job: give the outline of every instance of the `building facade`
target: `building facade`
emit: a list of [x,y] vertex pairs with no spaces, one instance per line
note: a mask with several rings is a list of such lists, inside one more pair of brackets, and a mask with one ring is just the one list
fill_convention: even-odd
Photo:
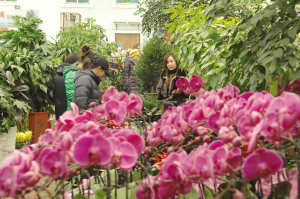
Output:
[[121,0],[0,0],[0,29],[14,28],[11,17],[15,15],[24,16],[30,16],[34,15],[43,20],[43,24],[41,24],[39,28],[45,32],[49,41],[53,41],[51,37],[55,38],[59,31],[73,22],[80,20],[82,21],[86,18],[92,18],[96,19],[96,23],[102,26],[106,30],[106,34],[108,38],[108,42],[115,42],[124,49],[132,48],[136,46],[142,48],[143,44],[148,38],[142,34],[141,17],[134,15],[139,0],[129,0],[129,2],[125,3]]

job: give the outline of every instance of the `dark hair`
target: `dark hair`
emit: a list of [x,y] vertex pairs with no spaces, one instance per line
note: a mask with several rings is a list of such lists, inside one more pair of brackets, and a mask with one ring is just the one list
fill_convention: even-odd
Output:
[[177,65],[178,68],[179,64],[179,63],[176,59],[174,53],[167,53],[164,58],[163,65],[164,63],[165,68],[167,68],[167,65],[168,59],[170,56],[173,57]]
[[83,45],[81,48],[81,53],[79,61],[83,62],[86,57],[89,57],[90,58],[95,56],[96,55],[88,45]]
[[65,63],[73,64],[74,63],[78,60],[79,56],[79,55],[75,53],[70,53],[72,54],[69,54],[66,58],[64,62]]
[[86,57],[84,61],[83,62],[83,69],[89,68],[91,69],[96,68],[100,66],[101,66],[102,70],[103,69],[107,68],[108,70],[109,64],[106,58],[99,56],[95,56],[93,57]]
[[82,62],[83,66],[83,70],[84,69],[90,68],[91,69],[96,67],[93,67],[93,63],[95,59],[95,55],[94,57],[85,57],[84,61]]

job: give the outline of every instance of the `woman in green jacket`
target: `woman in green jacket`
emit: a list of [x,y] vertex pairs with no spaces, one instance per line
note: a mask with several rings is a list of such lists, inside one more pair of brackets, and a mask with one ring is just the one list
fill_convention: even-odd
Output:
[[63,73],[65,84],[66,89],[67,105],[67,111],[72,109],[70,104],[72,101],[74,93],[74,78],[77,71],[85,69],[83,66],[82,61],[83,63],[84,59],[88,57],[89,58],[95,57],[96,55],[88,45],[83,45],[81,48],[81,53],[79,61],[75,63],[70,66],[65,67],[65,69]]

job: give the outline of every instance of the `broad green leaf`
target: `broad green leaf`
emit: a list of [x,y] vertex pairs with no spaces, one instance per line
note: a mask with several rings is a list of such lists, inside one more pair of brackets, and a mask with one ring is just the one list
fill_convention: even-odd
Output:
[[13,91],[26,91],[30,88],[26,85],[22,85],[20,86],[19,86],[13,89]]
[[210,85],[213,89],[215,89],[218,81],[219,80],[219,76],[216,74],[214,74],[210,76],[208,80]]
[[47,93],[47,89],[48,90],[46,85],[42,84],[39,84],[40,89],[46,93]]
[[72,198],[74,199],[87,199],[84,195],[80,194],[78,194],[74,197]]
[[299,26],[299,24],[298,24],[296,25],[292,28],[292,29],[287,32],[289,33],[287,33],[289,37],[293,40],[294,40],[297,32],[297,30]]
[[292,67],[294,67],[298,61],[299,60],[294,57],[290,57],[292,58],[289,58],[289,62]]
[[273,50],[273,55],[276,57],[281,58],[283,55],[283,49],[281,48],[276,49],[274,52]]
[[172,13],[178,12],[178,10],[176,9],[168,9],[165,11]]
[[213,197],[211,190],[205,186],[204,187],[205,197],[208,198]]
[[171,33],[175,30],[176,26],[172,26],[168,29],[168,33]]
[[171,20],[175,18],[179,15],[179,12],[176,12],[172,14],[170,18]]
[[278,198],[282,198],[282,199],[288,196],[292,187],[291,183],[286,181],[284,182],[280,182],[274,185],[273,186],[273,193],[272,191],[268,198],[269,199]]
[[289,80],[290,80],[290,84],[291,84],[296,80],[300,78],[300,68],[298,68],[297,71],[294,72],[292,76],[291,76]]
[[276,57],[273,56],[269,56],[264,58],[261,60],[262,65],[265,65],[271,61]]
[[97,192],[93,191],[95,193],[96,199],[106,199],[107,194],[103,189],[99,189],[97,190],[95,191]]
[[300,51],[296,51],[295,55],[299,60],[300,58]]
[[201,32],[201,34],[200,34],[202,38],[205,38],[209,35],[209,31],[207,30],[203,30],[205,31]]
[[6,75],[7,81],[9,84],[14,85],[14,79],[11,72],[10,71],[6,71]]
[[176,7],[180,10],[182,10],[182,5],[180,4]]
[[199,198],[199,194],[197,192],[194,188],[192,188],[190,193],[186,194],[185,195],[181,194],[179,196],[180,199],[195,199]]
[[276,68],[276,65],[273,61],[270,66],[268,68],[269,72],[272,73],[274,72]]

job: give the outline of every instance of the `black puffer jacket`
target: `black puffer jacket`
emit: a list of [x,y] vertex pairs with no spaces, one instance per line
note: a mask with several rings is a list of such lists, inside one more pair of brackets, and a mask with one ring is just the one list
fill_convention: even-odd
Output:
[[139,85],[136,75],[132,72],[136,69],[135,68],[136,65],[134,61],[131,57],[127,57],[124,62],[124,89],[129,91],[127,92],[129,93],[133,93],[137,94]]
[[[161,75],[161,78],[158,84],[156,89],[157,93],[157,99],[159,99],[160,100],[169,98],[172,94],[173,91],[177,89],[176,82],[181,76],[187,77],[187,71],[183,71],[177,67],[177,70],[175,74],[169,82],[169,70],[167,69],[164,70]],[[187,96],[184,92],[180,92],[180,93],[173,96],[173,99],[176,100],[184,100],[188,97]]]
[[55,106],[55,110],[56,120],[58,120],[61,115],[67,110],[67,104],[66,91],[63,74],[64,68],[65,66],[69,66],[72,64],[66,63],[65,63],[58,66],[56,75],[55,76],[53,82],[53,95]]
[[72,102],[76,103],[80,111],[89,109],[89,105],[91,102],[95,102],[99,104],[101,104],[101,91],[98,85],[101,81],[101,78],[94,73],[91,69],[86,69],[81,71],[77,71],[74,80],[75,85],[74,90],[74,95],[72,101]]

